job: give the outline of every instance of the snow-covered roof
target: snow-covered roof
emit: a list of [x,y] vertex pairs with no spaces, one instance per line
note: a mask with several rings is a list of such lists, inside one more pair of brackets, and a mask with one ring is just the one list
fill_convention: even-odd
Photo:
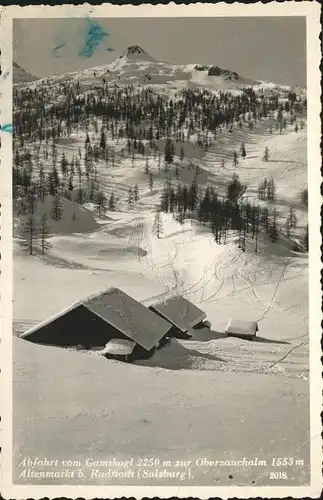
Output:
[[111,339],[106,345],[104,349],[99,353],[103,355],[109,354],[112,355],[128,355],[132,353],[135,346],[135,342],[125,339]]
[[106,321],[124,334],[147,350],[152,349],[164,336],[171,327],[170,323],[161,318],[137,301],[117,288],[112,288],[107,291],[90,298],[82,303],[85,307]]
[[234,319],[229,319],[225,332],[229,334],[246,335],[255,335],[258,329],[258,323],[255,321],[242,320]]
[[[110,288],[108,290],[94,294],[82,300],[76,302],[66,309],[45,321],[35,326],[24,333],[19,337],[31,340],[34,333],[68,313],[82,306],[104,321],[109,324],[122,333],[134,342],[138,344],[148,351],[158,344],[159,342],[171,328],[171,324],[122,291],[116,288]],[[91,343],[91,334],[89,331],[89,343]]]
[[178,328],[183,332],[186,332],[189,328],[194,326],[206,318],[206,314],[204,312],[182,296],[177,295],[162,301],[151,305],[150,308],[158,313]]

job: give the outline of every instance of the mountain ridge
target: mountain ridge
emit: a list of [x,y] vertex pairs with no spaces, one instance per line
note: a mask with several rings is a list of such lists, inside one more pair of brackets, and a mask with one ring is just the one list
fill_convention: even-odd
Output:
[[37,80],[38,78],[33,75],[29,73],[17,63],[13,60],[13,81],[14,83],[18,83],[29,82]]
[[154,59],[140,46],[135,44],[127,47],[113,62],[76,71],[39,78],[33,76],[16,63],[14,63],[13,80],[15,84],[32,82],[36,81],[61,82],[65,80],[73,80],[80,83],[84,82],[86,86],[99,83],[125,85],[132,84],[162,86],[166,89],[170,87],[187,88],[206,88],[211,91],[241,91],[245,87],[264,87],[268,90],[273,88],[290,89],[295,87],[244,77],[235,70],[223,68],[214,63],[206,64],[193,63],[185,64],[176,64]]

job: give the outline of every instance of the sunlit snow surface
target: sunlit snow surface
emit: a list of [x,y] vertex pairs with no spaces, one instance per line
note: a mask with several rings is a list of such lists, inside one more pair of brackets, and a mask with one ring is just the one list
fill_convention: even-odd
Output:
[[[51,247],[45,256],[26,257],[15,238],[14,248],[14,335],[59,312],[75,301],[109,287],[117,287],[146,305],[174,293],[182,294],[206,312],[212,329],[197,330],[191,340],[173,340],[150,359],[136,366],[103,359],[94,352],[75,352],[33,345],[19,339],[15,341],[15,366],[17,409],[16,436],[27,436],[16,456],[39,455],[41,449],[55,449],[58,457],[64,449],[65,456],[78,458],[95,447],[97,456],[107,458],[112,448],[124,456],[157,454],[182,458],[184,448],[191,457],[218,455],[238,456],[273,455],[287,456],[297,454],[308,438],[308,255],[293,251],[293,240],[299,240],[307,222],[307,211],[300,203],[300,193],[307,184],[307,151],[306,128],[297,132],[289,124],[283,133],[268,130],[277,121],[274,117],[258,121],[254,130],[235,126],[233,132],[219,129],[216,142],[207,150],[184,143],[185,158],[178,179],[189,184],[195,176],[195,165],[199,166],[198,183],[202,191],[209,183],[222,196],[234,172],[249,186],[245,196],[256,201],[259,179],[274,177],[277,188],[278,221],[282,222],[292,204],[298,217],[298,227],[291,240],[281,235],[278,245],[269,244],[261,235],[256,254],[254,241],[249,237],[245,253],[237,247],[237,234],[229,232],[226,245],[218,245],[208,229],[190,220],[181,225],[170,215],[162,214],[163,232],[160,240],[151,233],[154,215],[167,176],[153,156],[149,156],[149,165],[154,177],[154,187],[149,189],[148,176],[144,173],[146,158],[136,155],[134,167],[131,158],[121,156],[126,140],[113,141],[108,135],[107,146],[115,151],[115,165],[98,160],[98,183],[108,198],[113,190],[118,210],[98,218],[93,204],[85,204],[83,211],[66,201],[65,209],[68,216],[77,211],[78,224],[76,233],[71,222],[61,227],[57,222],[50,239]],[[55,103],[66,98],[56,94],[57,85],[67,80],[80,84],[80,94],[85,95],[105,78],[107,85],[143,85],[173,97],[183,88],[204,88],[217,92],[224,89],[239,93],[243,85],[251,85],[248,79],[229,81],[195,70],[195,65],[173,66],[146,58],[134,60],[119,58],[114,64],[50,78]],[[255,342],[225,337],[223,333],[229,318],[259,321],[259,332]],[[80,129],[57,143],[58,154],[64,153],[69,161],[84,144],[86,132]],[[234,473],[234,484],[250,484],[253,477],[259,485],[268,483],[265,475],[259,479],[259,471],[242,469]],[[196,471],[195,484],[227,484],[228,478],[221,471],[218,478]],[[245,142],[247,157],[235,168],[232,163],[232,151],[239,148]],[[130,208],[127,203],[127,191],[136,184],[139,188],[140,200]],[[276,85],[259,81],[254,88],[259,93],[278,91]],[[290,481],[303,482],[307,480],[305,467],[304,472],[290,470]],[[261,159],[266,145],[270,151],[270,160],[267,164]],[[37,432],[27,417],[31,403]],[[289,88],[279,87],[280,98],[284,99]],[[38,406],[33,398],[35,391],[43,403]],[[44,162],[45,171],[51,169],[51,158]],[[29,83],[31,89],[47,80]],[[89,126],[90,139],[96,134]],[[302,452],[306,460],[307,447]]]

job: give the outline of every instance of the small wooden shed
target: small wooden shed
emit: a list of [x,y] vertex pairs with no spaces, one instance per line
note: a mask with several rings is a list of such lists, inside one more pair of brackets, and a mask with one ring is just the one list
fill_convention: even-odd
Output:
[[107,358],[114,359],[122,361],[132,361],[135,357],[135,351],[136,345],[133,341],[126,339],[111,339],[106,345],[99,353]]
[[245,339],[253,340],[258,332],[258,323],[255,321],[241,320],[233,319],[229,319],[228,323],[226,327],[225,332],[228,336],[232,336]]

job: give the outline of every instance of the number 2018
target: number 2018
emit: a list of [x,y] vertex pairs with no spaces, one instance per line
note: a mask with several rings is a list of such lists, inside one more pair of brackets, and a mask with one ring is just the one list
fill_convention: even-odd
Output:
[[269,478],[274,480],[277,479],[288,479],[287,473],[285,472],[270,472],[269,474]]

